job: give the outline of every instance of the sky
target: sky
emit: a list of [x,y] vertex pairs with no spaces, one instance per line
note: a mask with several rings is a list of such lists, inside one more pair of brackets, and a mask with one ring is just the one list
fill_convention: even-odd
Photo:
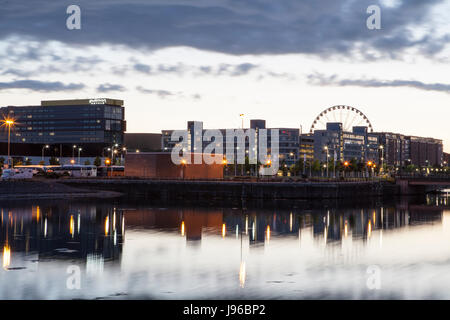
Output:
[[[335,105],[349,105],[362,111],[369,119],[375,131],[386,131],[444,139],[444,151],[450,152],[450,131],[448,127],[450,115],[450,0],[246,0],[86,0],[72,1],[33,0],[0,0],[0,105],[39,105],[42,99],[111,98],[125,100],[127,132],[159,132],[164,129],[185,129],[187,120],[204,121],[204,128],[228,128],[241,126],[240,114],[244,114],[245,127],[250,119],[266,119],[268,127],[301,127],[303,132],[308,132],[314,119],[322,110]],[[69,30],[66,25],[68,6],[73,4],[80,6],[81,29]],[[372,4],[381,8],[381,29],[370,30],[365,23],[371,14],[366,10]]]

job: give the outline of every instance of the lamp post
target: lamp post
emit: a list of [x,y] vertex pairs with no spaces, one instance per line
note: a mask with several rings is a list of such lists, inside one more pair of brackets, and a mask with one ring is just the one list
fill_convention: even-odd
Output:
[[344,179],[346,176],[346,171],[349,166],[350,163],[347,161],[345,161],[344,164]]
[[48,149],[49,147],[49,145],[45,145],[44,147],[43,145],[42,152],[42,159],[41,159],[44,163],[44,153],[45,149]]
[[78,164],[80,164],[80,154],[82,150],[81,146],[79,149],[78,147]]
[[380,146],[381,152],[381,167],[380,171],[383,172],[384,172],[384,146],[382,145]]
[[7,119],[2,120],[3,124],[8,126],[8,152],[7,165],[9,169],[11,161],[10,158],[10,138],[11,126],[14,126],[15,124],[15,123],[14,119],[9,118],[5,118]]
[[126,147],[124,147],[122,148],[121,159],[121,165],[125,165],[123,163],[123,155],[126,151]]
[[325,146],[324,149],[326,152],[326,169],[327,179],[329,175],[329,168],[328,170],[329,164],[328,166],[329,157],[328,146]]
[[75,145],[73,145],[72,150],[72,159],[74,159],[74,150],[75,150],[77,146]]

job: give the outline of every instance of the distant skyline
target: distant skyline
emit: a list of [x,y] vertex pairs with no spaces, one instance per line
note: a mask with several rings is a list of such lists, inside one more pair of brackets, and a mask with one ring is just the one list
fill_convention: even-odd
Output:
[[[3,2],[0,14],[0,105],[39,105],[41,100],[106,97],[125,100],[127,132],[159,132],[164,129],[184,129],[188,120],[203,120],[205,128],[241,127],[240,114],[245,114],[245,125],[251,119],[266,119],[268,127],[301,127],[307,132],[318,113],[332,105],[349,105],[358,108],[368,116],[376,130],[443,139],[445,152],[450,152],[450,79],[450,19],[450,1],[388,0],[325,0],[317,1],[283,0],[278,1],[262,0],[168,0],[62,1],[36,0],[32,2],[18,0]],[[76,3],[81,9],[81,30],[66,29],[66,7]],[[374,4],[381,7],[381,30],[370,30],[366,28],[367,7]]]

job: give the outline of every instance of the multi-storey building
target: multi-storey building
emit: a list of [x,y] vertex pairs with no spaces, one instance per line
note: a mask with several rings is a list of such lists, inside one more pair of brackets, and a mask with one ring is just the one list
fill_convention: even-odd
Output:
[[367,127],[354,127],[352,132],[347,132],[343,130],[342,123],[327,123],[326,130],[316,130],[314,133],[314,158],[322,162],[333,159],[340,162],[353,159],[363,162],[371,160],[378,164],[378,151],[379,147],[377,135],[368,132]]
[[300,138],[299,147],[299,159],[304,159],[302,160],[306,163],[311,163],[314,159],[314,135],[312,134],[302,134]]
[[442,140],[431,138],[409,136],[393,133],[386,133],[377,133],[380,143],[383,147],[383,153],[382,153],[385,163],[390,166],[401,167],[409,165],[422,166],[442,166],[444,161],[443,156],[443,145]]
[[[9,106],[0,108],[0,113],[4,119],[14,119],[15,123],[10,133],[11,149],[15,155],[28,156],[40,155],[43,146],[48,145],[50,155],[53,151],[56,156],[67,156],[72,155],[74,145],[83,149],[83,155],[100,155],[105,147],[117,144],[122,145],[124,141],[124,132],[126,128],[126,123],[124,119],[124,109],[122,100],[106,99],[96,99],[66,100],[43,101],[37,106]],[[3,129],[0,133],[0,153],[4,155],[7,151],[8,131]]]
[[[271,147],[271,130],[277,130],[279,135],[279,160],[289,166],[294,164],[299,158],[299,129],[293,128],[271,128],[267,132],[267,140],[268,154],[271,154],[270,145]],[[187,125],[188,141],[187,151],[194,152],[203,152],[204,148],[212,142],[209,141],[203,141],[203,136],[205,131],[203,128],[203,123],[198,121],[188,121]],[[250,128],[254,129],[256,146],[254,146],[251,150],[249,144],[249,139],[247,138],[244,145],[246,155],[252,152],[258,153],[258,145],[260,129],[266,129],[266,125],[265,120],[256,119],[250,121]],[[161,147],[164,152],[170,152],[178,143],[178,141],[171,141],[171,136],[174,130],[162,130]],[[222,134],[223,138],[222,144],[225,153],[225,148],[227,140],[227,129],[216,129]],[[233,148],[235,156],[239,151],[240,147],[236,138],[234,138],[234,146]],[[201,150],[198,149],[200,145]],[[239,130],[238,128],[233,130]]]

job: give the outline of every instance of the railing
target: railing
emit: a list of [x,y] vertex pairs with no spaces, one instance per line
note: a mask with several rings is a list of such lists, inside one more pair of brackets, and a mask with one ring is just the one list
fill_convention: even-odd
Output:
[[411,179],[432,180],[449,180],[450,182],[450,174],[446,173],[440,173],[436,174],[432,173],[428,174],[424,173],[403,173],[395,175],[396,180],[397,179]]

